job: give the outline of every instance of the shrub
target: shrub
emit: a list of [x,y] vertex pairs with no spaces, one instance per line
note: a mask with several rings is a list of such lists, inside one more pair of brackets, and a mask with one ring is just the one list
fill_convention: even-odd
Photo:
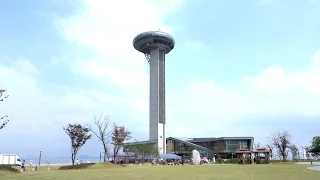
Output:
[[19,172],[19,170],[15,168],[14,168],[10,165],[0,165],[0,171],[4,171],[15,172]]
[[217,158],[216,161],[217,164],[223,164],[224,162],[225,161],[221,158]]
[[59,170],[70,170],[83,169],[88,168],[90,166],[96,164],[94,163],[82,163],[84,164],[69,165],[59,167]]
[[224,162],[227,164],[234,164],[238,163],[238,162],[236,158],[232,159],[228,159]]

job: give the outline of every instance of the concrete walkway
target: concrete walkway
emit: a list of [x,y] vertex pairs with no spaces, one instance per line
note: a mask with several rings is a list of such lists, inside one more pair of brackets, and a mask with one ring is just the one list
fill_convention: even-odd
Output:
[[[316,171],[320,171],[320,162],[313,162],[312,165],[315,165],[311,167],[307,167],[307,169]],[[302,165],[310,165],[312,164],[309,162],[300,162],[295,164]]]
[[320,166],[311,166],[313,167],[308,167],[307,169],[316,171],[320,171]]
[[[299,162],[295,164],[302,165],[311,165],[311,163],[309,162]],[[320,165],[320,163],[318,160],[317,162],[313,162],[312,165]]]

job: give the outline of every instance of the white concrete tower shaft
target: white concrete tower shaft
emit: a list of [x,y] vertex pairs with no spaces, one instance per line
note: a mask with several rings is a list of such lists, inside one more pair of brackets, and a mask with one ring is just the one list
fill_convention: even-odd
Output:
[[158,48],[150,51],[149,64],[150,62],[150,89],[149,124],[149,140],[153,141],[157,141],[157,144],[160,154],[166,153],[166,142],[165,125],[166,121],[165,110],[165,53],[163,49]]
[[164,32],[158,31],[149,31],[138,34],[133,40],[133,45],[136,50],[144,54],[146,58],[150,65],[150,85],[149,118],[149,140],[155,142],[160,154],[166,153],[166,141],[165,126],[166,122],[165,97],[165,57],[175,46],[175,41],[173,37],[169,34]]

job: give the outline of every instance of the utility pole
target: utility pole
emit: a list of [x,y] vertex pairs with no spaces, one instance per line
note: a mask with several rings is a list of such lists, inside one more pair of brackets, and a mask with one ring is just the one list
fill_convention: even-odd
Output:
[[42,151],[40,149],[39,160],[39,167],[41,163],[41,161]]

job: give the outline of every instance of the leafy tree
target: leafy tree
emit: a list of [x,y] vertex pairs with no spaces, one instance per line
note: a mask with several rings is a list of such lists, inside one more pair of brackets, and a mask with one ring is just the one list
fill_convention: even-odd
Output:
[[108,116],[101,117],[103,116],[97,117],[95,115],[94,119],[94,123],[96,128],[96,130],[89,124],[87,124],[87,125],[90,130],[101,142],[103,146],[104,152],[104,162],[107,162],[107,159],[109,159],[110,151],[108,145],[110,143],[111,139],[110,140],[112,131],[108,131],[108,127],[110,126],[111,122]]
[[191,146],[190,145],[187,149],[187,151],[192,152],[195,148]]
[[[1,117],[0,118],[0,130],[4,128],[7,124],[9,121],[8,116],[6,115]],[[7,91],[3,89],[0,89],[0,103],[4,101],[4,98],[5,100],[8,96],[9,95],[5,95],[3,94]]]
[[181,146],[177,148],[179,149],[177,150],[179,154],[182,154],[186,152],[187,151],[187,147],[185,146]]
[[316,157],[320,156],[320,136],[316,136],[314,137],[313,138],[311,144],[312,145],[308,148],[308,152],[311,153],[312,156]]
[[113,125],[113,129],[111,137],[111,139],[113,147],[113,162],[116,163],[116,158],[119,152],[119,151],[123,146],[125,141],[131,139],[131,135],[130,137],[131,132],[127,130],[124,126],[119,126],[114,123]]
[[159,155],[159,151],[157,147],[156,147],[154,143],[145,143],[141,144],[138,144],[136,148],[137,148],[137,152],[142,158],[143,163],[144,161],[147,156],[150,156],[155,157]]
[[288,153],[289,147],[290,149],[291,139],[292,139],[291,135],[288,131],[285,131],[281,132],[277,132],[270,134],[269,138],[271,142],[272,145],[276,148],[280,158],[284,161],[288,160],[287,159]]
[[63,129],[68,136],[70,137],[71,143],[71,149],[72,161],[72,165],[74,165],[76,156],[81,147],[87,142],[87,140],[91,139],[92,134],[89,134],[90,130],[90,129],[77,123],[75,124],[68,124],[66,128],[65,126]]
[[293,159],[297,159],[297,157],[299,154],[299,150],[295,144],[291,144],[293,145],[290,145],[289,149],[290,149],[292,156]]

